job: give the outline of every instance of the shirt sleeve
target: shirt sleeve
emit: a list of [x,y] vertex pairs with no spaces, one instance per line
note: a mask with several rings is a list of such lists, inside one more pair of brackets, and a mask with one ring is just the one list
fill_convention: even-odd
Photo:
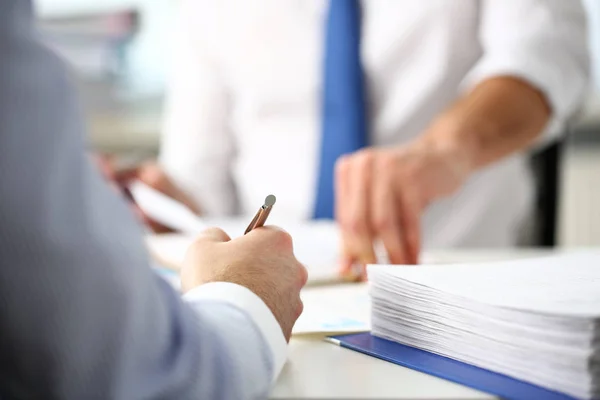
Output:
[[209,41],[217,34],[215,10],[217,2],[202,0],[184,0],[179,3],[179,8],[173,36],[173,51],[168,81],[159,162],[171,179],[194,199],[204,215],[215,216],[229,215],[237,211],[236,192],[231,174],[231,168],[235,149],[231,133],[228,128],[229,112],[229,98],[224,71],[220,69],[216,50]]
[[[225,304],[240,310],[257,328],[268,347],[271,357],[273,367],[271,378],[275,381],[284,365],[287,358],[287,345],[281,329],[273,314],[263,301],[255,294],[247,288],[236,284],[224,282],[214,282],[197,287],[184,295],[184,299],[199,313],[205,312],[213,304]],[[223,336],[230,341],[231,347],[246,345],[228,334],[237,328],[232,329],[222,329]],[[230,321],[224,316],[220,316],[220,322],[225,325],[230,325]],[[240,355],[245,352],[241,351]]]
[[548,142],[562,132],[569,120],[580,108],[585,97],[589,76],[589,56],[587,46],[586,15],[580,0],[482,0],[480,4],[480,39],[483,49],[483,56],[466,78],[463,85],[467,91],[486,79],[497,76],[512,76],[522,79],[538,89],[544,94],[552,110],[552,118],[541,138],[541,143]]

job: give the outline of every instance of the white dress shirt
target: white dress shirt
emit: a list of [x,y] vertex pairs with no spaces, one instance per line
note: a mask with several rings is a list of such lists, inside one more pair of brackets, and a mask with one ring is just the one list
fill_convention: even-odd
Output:
[[[251,2],[230,0],[185,0],[178,28],[160,159],[169,176],[194,197],[206,215],[253,214],[268,193],[279,197],[274,217],[299,220],[311,218],[316,195],[320,138],[320,106],[324,28],[327,0],[256,0]],[[371,0],[363,2],[362,55],[369,93],[370,139],[374,146],[396,146],[414,139],[428,127],[429,123],[463,93],[487,78],[502,75],[516,76],[530,82],[547,96],[554,116],[541,142],[560,132],[566,121],[578,108],[587,83],[588,61],[584,10],[578,0]],[[503,246],[515,244],[518,225],[532,212],[533,185],[526,154],[517,154],[473,175],[457,194],[431,205],[423,220],[426,247],[471,246]]]

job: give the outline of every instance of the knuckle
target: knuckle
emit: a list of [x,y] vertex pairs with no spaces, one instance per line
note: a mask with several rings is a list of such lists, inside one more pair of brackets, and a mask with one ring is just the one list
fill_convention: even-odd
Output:
[[367,229],[367,227],[366,223],[362,219],[352,218],[347,224],[348,231],[349,231],[354,234],[361,234],[366,233]]
[[144,166],[141,170],[139,175],[139,179],[145,183],[155,188],[160,188],[164,186],[166,181],[166,176],[161,169],[154,165],[147,165],[149,166]]
[[221,241],[226,241],[230,240],[226,232],[220,228],[216,227],[211,227],[207,229],[204,232],[206,236],[209,236],[217,239]]
[[350,232],[352,231],[352,227],[355,223],[354,220],[347,215],[342,215],[339,220],[339,224],[342,230],[346,232]]
[[196,249],[200,247],[203,247],[206,243],[202,235],[200,235],[194,239],[188,249]]
[[377,231],[379,232],[388,231],[393,228],[394,224],[394,222],[391,217],[384,215],[380,215],[382,216],[376,216],[373,220],[373,228]]
[[370,149],[365,149],[358,152],[355,157],[356,157],[357,163],[363,167],[365,167],[371,164],[376,158],[376,151],[373,149],[368,148]]
[[411,165],[406,165],[408,166],[403,167],[398,173],[399,178],[406,184],[413,183],[417,183],[418,177],[418,173],[417,168]]
[[302,314],[304,310],[304,306],[303,302],[299,297],[298,300],[296,308],[296,318],[297,318]]
[[191,257],[195,257],[196,255],[200,255],[205,253],[207,249],[206,246],[207,244],[202,239],[198,238],[199,239],[195,239],[187,249],[185,254],[186,254],[185,258]]
[[277,243],[278,243],[283,247],[287,249],[292,249],[293,247],[293,239],[291,235],[287,232],[282,230],[278,230],[275,234],[277,239]]
[[205,250],[212,245],[219,243],[226,242],[230,240],[229,236],[221,229],[216,227],[212,227],[206,229],[199,234],[190,245],[190,249],[194,249],[196,251]]
[[211,234],[215,233],[218,234],[222,234],[225,232],[221,229],[213,226],[214,227],[209,227],[203,230],[203,233],[206,234]]
[[403,183],[404,187],[411,189],[405,190],[401,191],[402,198],[411,197],[413,193],[417,193],[423,186],[423,182],[417,175],[413,174],[407,174],[404,179]]
[[304,287],[306,284],[308,280],[308,271],[306,267],[303,264],[299,263],[299,270],[301,287]]
[[338,159],[335,164],[335,173],[338,178],[345,177],[348,173],[350,168],[351,160],[349,155],[344,155],[339,158]]
[[343,214],[339,214],[337,217],[338,223],[341,230],[346,232],[350,231],[349,226],[350,228],[350,220],[347,216]]
[[394,156],[390,154],[383,154],[379,159],[378,163],[381,170],[387,172],[391,172],[396,166],[396,160]]

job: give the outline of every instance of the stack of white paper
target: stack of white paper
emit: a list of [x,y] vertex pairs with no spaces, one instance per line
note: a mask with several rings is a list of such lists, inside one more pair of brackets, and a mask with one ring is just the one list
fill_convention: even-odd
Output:
[[423,266],[368,266],[372,304],[372,331],[374,335],[413,346],[580,398],[598,398],[600,394],[599,346],[600,294],[600,253],[575,253],[537,259],[479,264]]

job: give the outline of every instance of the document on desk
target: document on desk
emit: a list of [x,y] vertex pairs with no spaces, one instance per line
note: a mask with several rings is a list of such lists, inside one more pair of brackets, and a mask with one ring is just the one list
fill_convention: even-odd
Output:
[[[338,273],[338,247],[335,236],[333,237],[327,233],[329,229],[325,226],[317,226],[312,225],[303,227],[293,227],[289,231],[294,239],[294,255],[306,266],[309,276],[308,285],[318,285],[343,282],[344,280]],[[159,264],[177,271],[182,264],[187,250],[192,243],[195,235],[173,233],[171,234],[148,235],[145,240],[152,256]],[[232,237],[240,236],[245,228],[242,221],[223,220],[208,222],[209,226],[217,226],[222,228]]]
[[207,227],[202,220],[187,207],[181,203],[169,197],[140,181],[135,181],[128,188],[137,205],[151,218],[157,222],[172,229],[190,234],[196,234]]
[[333,334],[365,332],[370,330],[370,300],[367,283],[351,283],[340,285],[304,288],[300,295],[304,305],[304,311],[297,321],[293,329],[293,335],[318,334]]
[[372,315],[372,334],[377,337],[397,342],[502,374],[577,398],[600,398],[600,252],[580,252],[514,261],[428,266],[369,266],[368,270],[371,287]]
[[[180,232],[176,234],[158,235],[151,235],[147,237],[147,243],[151,253],[160,264],[175,270],[179,269],[183,261],[187,250],[197,234],[207,227],[215,226],[221,228],[233,238],[242,236],[251,218],[238,218],[214,219],[198,217],[183,205],[173,200],[140,182],[135,182],[129,188],[136,202],[148,215],[159,222]],[[321,284],[345,281],[337,272],[339,252],[339,234],[336,225],[330,222],[291,223],[277,218],[277,214],[273,211],[270,222],[283,228],[291,234],[294,240],[294,252],[297,258],[307,267],[309,274],[309,284]]]

